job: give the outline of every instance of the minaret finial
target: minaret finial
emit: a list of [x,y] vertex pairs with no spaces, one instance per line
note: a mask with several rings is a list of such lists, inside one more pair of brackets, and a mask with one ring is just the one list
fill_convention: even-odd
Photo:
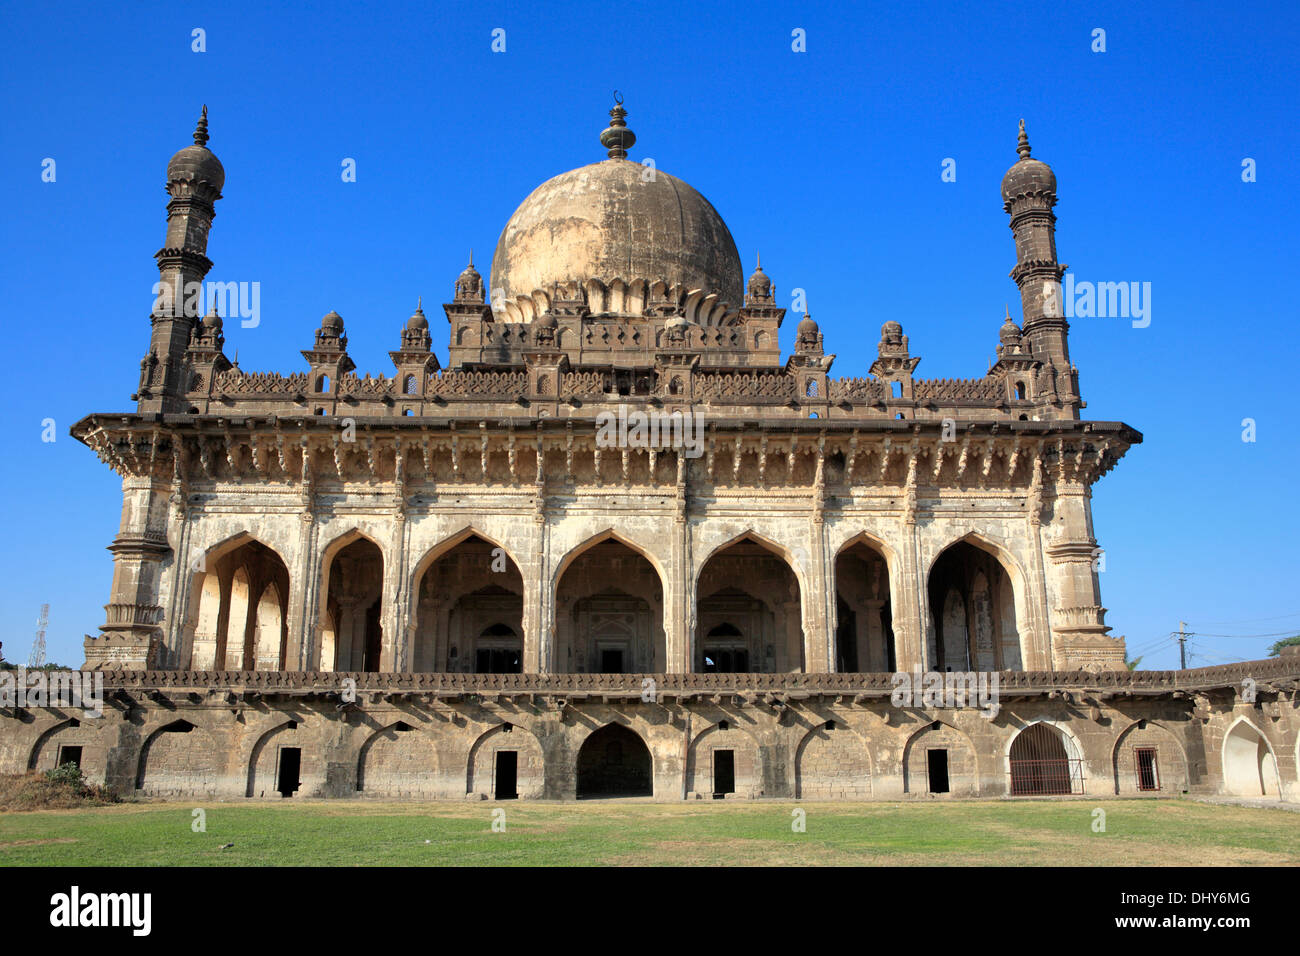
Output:
[[761,252],[756,252],[756,266],[759,271],[761,271]]
[[471,247],[469,254],[469,267],[473,269],[473,251]]
[[610,159],[626,159],[628,149],[636,143],[635,133],[627,129],[625,119],[628,112],[622,107],[623,99],[621,92],[614,90],[615,106],[610,112],[610,125],[600,135],[600,141],[607,149],[607,154]]
[[417,312],[422,312],[422,294],[417,299]]
[[193,135],[194,143],[199,146],[205,146],[209,140],[207,116],[207,107],[203,104],[201,115]]
[[1007,322],[1011,321],[1009,310],[1009,304],[1006,304],[1005,307],[1006,312],[1005,317]]
[[1021,159],[1030,159],[1031,151],[1026,132],[1024,119],[1022,118],[1019,123],[1019,133],[1017,151]]

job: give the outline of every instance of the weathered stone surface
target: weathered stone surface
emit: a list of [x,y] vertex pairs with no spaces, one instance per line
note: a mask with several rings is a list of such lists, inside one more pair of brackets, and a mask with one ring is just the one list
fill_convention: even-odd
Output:
[[[487,284],[470,262],[453,284],[448,365],[438,362],[422,307],[395,330],[394,375],[356,375],[342,316],[328,311],[302,354],[308,372],[243,372],[225,358],[222,317],[158,307],[134,413],[88,415],[72,432],[123,478],[123,509],[105,625],[86,644],[86,666],[109,675],[110,705],[99,721],[55,707],[11,708],[0,717],[0,770],[46,767],[75,750],[91,777],[123,792],[188,797],[568,798],[622,784],[665,800],[720,798],[887,799],[1002,795],[1042,785],[1042,761],[1076,794],[1232,792],[1300,799],[1296,657],[1193,671],[1130,673],[1101,601],[1104,555],[1092,532],[1091,489],[1143,437],[1124,423],[1080,421],[1081,401],[1056,288],[1055,175],[1022,144],[1002,191],[1015,238],[1023,320],[992,324],[998,359],[984,378],[923,380],[900,322],[885,321],[870,374],[832,380],[821,325],[804,315],[784,361],[776,337],[785,315],[761,266],[743,284],[734,242],[717,212],[687,184],[624,157],[635,141],[618,106],[602,139],[612,158],[550,179],[523,203],[502,234]],[[202,281],[221,165],[207,149],[207,123],[169,171],[168,239],[157,263],[165,283]],[[999,710],[891,700],[895,672],[999,675]],[[679,431],[660,441],[610,436],[603,416],[675,416]]]

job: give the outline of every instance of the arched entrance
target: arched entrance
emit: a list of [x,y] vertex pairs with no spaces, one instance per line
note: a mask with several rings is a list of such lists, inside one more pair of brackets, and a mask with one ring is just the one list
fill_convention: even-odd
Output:
[[942,672],[1019,670],[1023,668],[1019,631],[1016,619],[1013,584],[1007,571],[993,554],[966,541],[960,541],[947,548],[934,563],[929,574],[928,590],[930,621],[927,649],[930,669]]
[[1010,770],[1011,796],[1043,795],[1062,795],[1077,792],[1076,783],[1081,773],[1080,761],[1070,759],[1065,740],[1059,731],[1045,723],[1034,723],[1020,732],[1012,743],[1010,750]]
[[358,538],[341,549],[328,563],[326,597],[323,603],[324,621],[322,648],[322,670],[379,672],[383,640],[381,622],[383,579],[383,556],[378,546],[366,538]]
[[667,669],[666,638],[663,627],[663,590],[658,571],[646,557],[616,539],[606,539],[587,548],[571,561],[561,575],[556,590],[556,670],[561,673],[658,673]]
[[1223,752],[1224,788],[1230,794],[1257,797],[1279,797],[1277,768],[1273,753],[1264,737],[1245,719],[1237,722],[1225,738]]
[[241,670],[282,670],[287,666],[289,570],[277,553],[254,539],[242,536],[205,555],[190,590],[190,605],[186,623],[188,658],[184,665],[194,669]]
[[702,567],[697,582],[697,622],[693,668],[694,672],[717,672],[729,668],[754,673],[800,672],[804,671],[802,615],[798,580],[786,560],[759,541],[748,536],[716,551]]
[[619,724],[610,724],[590,734],[579,750],[577,761],[577,798],[608,797],[652,796],[652,759],[648,748],[640,736],[633,731]]
[[883,553],[859,539],[847,546],[837,555],[835,563],[835,579],[837,615],[835,654],[837,672],[893,672],[897,670],[895,653],[889,572]]
[[523,668],[523,580],[519,568],[505,550],[473,533],[432,561],[416,579],[416,629],[413,644],[412,670],[421,672],[520,673]]

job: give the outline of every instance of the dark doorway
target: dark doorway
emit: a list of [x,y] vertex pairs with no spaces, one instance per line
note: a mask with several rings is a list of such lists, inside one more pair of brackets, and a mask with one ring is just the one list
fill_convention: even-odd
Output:
[[839,598],[837,602],[837,612],[838,624],[836,632],[836,670],[840,673],[852,673],[858,671],[857,634],[856,614],[843,599]]
[[382,641],[382,631],[380,623],[380,601],[377,599],[366,612],[365,625],[365,645],[363,670],[367,672],[378,672],[380,667],[380,660]]
[[73,764],[79,768],[81,767],[83,747],[79,746],[61,746],[59,749],[57,765],[62,766],[69,763]]
[[892,673],[897,671],[894,632],[892,626],[892,611],[890,603],[887,599],[880,612],[882,631],[885,637],[887,657],[887,670]]
[[735,792],[735,763],[733,750],[714,750],[713,754],[714,766],[714,780],[713,793],[714,799],[722,799],[726,794]]
[[940,748],[927,750],[928,793],[950,793],[948,758],[948,750]]
[[614,649],[605,649],[601,651],[601,673],[623,673],[623,654],[622,650]]
[[1035,723],[1021,732],[1012,743],[1010,755],[1011,795],[1059,795],[1072,793],[1074,762],[1068,758],[1061,735],[1051,727],[1042,723]]
[[1138,790],[1143,791],[1155,791],[1160,790],[1156,759],[1156,750],[1152,748],[1138,748],[1134,751],[1138,777]]
[[521,673],[521,655],[519,650],[495,648],[481,648],[476,650],[476,673]]
[[651,755],[646,745],[639,735],[622,725],[610,724],[592,733],[583,744],[577,757],[577,794],[579,798],[597,797],[652,796]]
[[300,783],[301,749],[296,747],[282,747],[279,752],[276,788],[283,798],[290,798],[299,789]]
[[494,795],[496,800],[516,799],[518,795],[517,788],[517,751],[497,751],[496,757]]

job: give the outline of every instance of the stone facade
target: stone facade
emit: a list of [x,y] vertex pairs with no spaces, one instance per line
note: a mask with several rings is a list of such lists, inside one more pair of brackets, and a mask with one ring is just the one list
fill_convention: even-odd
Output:
[[[471,263],[453,283],[447,367],[438,362],[422,307],[400,328],[392,375],[357,377],[342,316],[328,312],[304,352],[305,373],[244,372],[225,358],[222,316],[197,313],[180,291],[206,278],[208,234],[225,181],[202,118],[193,144],[168,164],[168,240],[157,258],[163,288],[179,290],[156,305],[134,413],[88,415],[72,432],[122,477],[124,501],[107,622],[86,644],[86,667],[106,669],[114,707],[102,722],[16,710],[6,724],[4,764],[46,766],[60,740],[84,739],[82,765],[118,790],[157,794],[569,798],[614,790],[669,799],[720,797],[876,798],[1012,793],[1011,748],[1025,726],[1046,721],[1051,765],[1070,768],[1065,792],[1128,792],[1159,769],[1160,793],[1222,786],[1223,763],[1207,749],[1221,731],[1235,780],[1271,759],[1276,789],[1295,797],[1295,661],[1259,665],[1279,680],[1251,732],[1228,725],[1230,676],[1134,675],[1124,670],[1124,640],[1110,636],[1100,595],[1101,550],[1092,532],[1091,489],[1142,436],[1122,422],[1085,421],[1059,297],[1054,174],[1031,154],[1022,123],[1017,159],[1001,185],[1015,243],[1023,322],[1002,321],[995,363],[983,378],[924,380],[899,322],[886,322],[868,374],[834,379],[818,323],[800,319],[793,354],[782,360],[776,337],[786,315],[761,264],[745,283],[734,241],[715,209],[686,183],[626,158],[634,139],[619,105],[601,138],[610,158],[552,179],[527,198],[505,228],[486,282]],[[1000,716],[889,703],[891,672],[998,672],[1004,695]]]
[[[394,799],[574,799],[582,783],[581,764],[610,727],[629,729],[645,746],[646,795],[665,801],[728,797],[814,800],[995,798],[1012,792],[1016,739],[1042,723],[1061,736],[1070,785],[1056,792],[1097,797],[1228,793],[1300,802],[1300,703],[1300,656],[1176,672],[1005,672],[998,713],[990,718],[975,708],[895,707],[888,674],[695,674],[681,675],[375,674],[184,671],[110,671],[104,717],[95,721],[65,707],[7,709],[0,741],[0,766],[9,771],[52,768],[65,747],[77,745],[87,778],[121,792],[149,796],[279,799],[284,751],[297,751],[291,795]],[[1137,765],[1141,749],[1155,752],[1152,778],[1145,787]],[[508,793],[498,793],[503,753],[513,769]],[[944,781],[938,782],[931,752],[942,752]],[[356,701],[343,703],[349,678],[357,683]],[[1242,690],[1248,676],[1256,685],[1252,702]],[[724,784],[717,775],[723,760],[731,768]]]

